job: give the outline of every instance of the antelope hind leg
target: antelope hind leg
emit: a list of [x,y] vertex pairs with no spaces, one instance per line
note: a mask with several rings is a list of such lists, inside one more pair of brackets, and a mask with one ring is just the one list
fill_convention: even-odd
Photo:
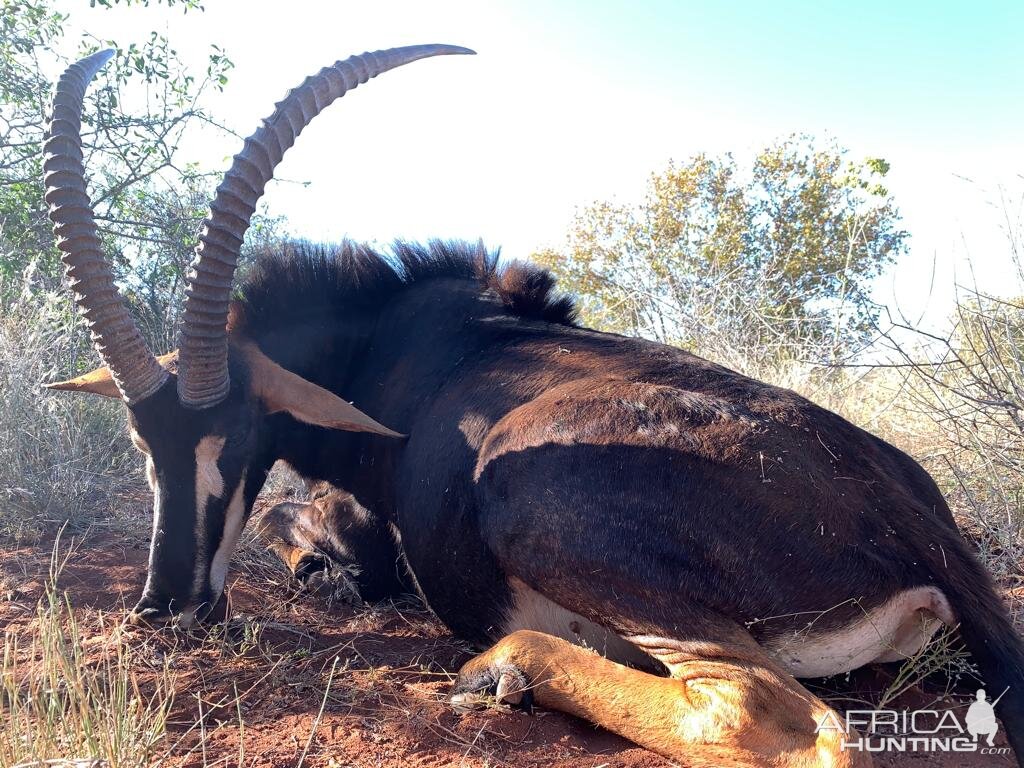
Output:
[[842,734],[832,730],[814,731],[830,709],[780,669],[764,654],[744,646],[735,660],[716,653],[708,659],[690,657],[685,663],[669,664],[673,677],[660,677],[626,667],[557,637],[523,629],[509,635],[462,667],[453,691],[452,704],[458,709],[474,708],[489,699],[520,706],[532,703],[581,717],[687,766],[715,766],[797,768],[861,768],[870,764],[870,758],[860,753],[841,751]]

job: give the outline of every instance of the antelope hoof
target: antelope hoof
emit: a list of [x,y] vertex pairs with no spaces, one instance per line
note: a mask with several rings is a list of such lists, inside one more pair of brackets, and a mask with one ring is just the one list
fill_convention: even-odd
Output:
[[450,698],[450,704],[456,712],[462,714],[496,705],[505,705],[531,712],[533,704],[533,696],[527,676],[517,667],[507,664],[500,667],[494,667],[467,675],[460,673]]
[[532,676],[524,669],[524,665],[512,660],[516,653],[516,644],[514,635],[506,638],[490,649],[467,662],[460,671],[452,691],[449,703],[457,713],[464,713],[497,705],[505,705],[531,712],[534,701]]
[[314,589],[318,582],[325,581],[327,576],[329,566],[328,559],[323,555],[312,553],[305,553],[295,562],[293,573],[294,577],[303,588]]

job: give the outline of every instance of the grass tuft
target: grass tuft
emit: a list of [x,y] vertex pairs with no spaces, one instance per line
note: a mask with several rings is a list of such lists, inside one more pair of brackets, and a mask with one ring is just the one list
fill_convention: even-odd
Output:
[[13,766],[75,765],[139,768],[150,765],[166,736],[167,718],[174,700],[172,672],[165,666],[143,684],[133,666],[132,651],[122,640],[115,622],[100,615],[102,646],[90,643],[87,654],[85,638],[65,593],[58,588],[59,575],[71,552],[61,554],[59,537],[53,551],[49,577],[30,632],[6,630],[0,667],[0,765]]
[[25,296],[0,312],[0,447],[0,537],[16,543],[35,543],[45,532],[51,535],[67,522],[71,531],[109,522],[118,499],[144,486],[139,463],[127,437],[123,405],[96,396],[45,391],[41,384],[78,375],[94,367],[94,356],[65,299],[54,295]]

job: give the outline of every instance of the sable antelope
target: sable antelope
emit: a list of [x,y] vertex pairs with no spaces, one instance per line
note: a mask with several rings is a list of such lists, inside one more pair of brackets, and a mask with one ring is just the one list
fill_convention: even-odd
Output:
[[866,764],[868,756],[841,750],[841,733],[816,729],[831,711],[794,678],[834,674],[915,652],[940,624],[957,625],[990,690],[1008,689],[998,710],[1017,755],[1024,755],[1024,649],[987,573],[962,540],[935,482],[905,453],[791,392],[760,383],[675,348],[576,327],[571,301],[555,294],[550,275],[527,265],[500,266],[494,255],[464,244],[398,245],[386,256],[362,246],[295,246],[263,259],[230,301],[236,258],[254,206],[285,149],[320,110],[358,82],[414,59],[470,51],[448,46],[418,46],[353,57],[321,71],[287,96],[234,160],[202,229],[189,283],[179,353],[154,359],[123,307],[100,252],[83,179],[78,131],[82,93],[108,54],[95,55],[70,68],[58,85],[45,161],[47,200],[73,288],[106,367],[53,387],[121,397],[154,492],[154,526],[148,579],[135,617],[192,616],[221,595],[229,558],[270,465],[283,459],[305,477],[347,489],[366,511],[393,527],[412,578],[435,613],[457,634],[488,649],[462,668],[452,703],[471,707],[485,694],[510,703],[527,701],[577,714],[688,765],[806,766]]

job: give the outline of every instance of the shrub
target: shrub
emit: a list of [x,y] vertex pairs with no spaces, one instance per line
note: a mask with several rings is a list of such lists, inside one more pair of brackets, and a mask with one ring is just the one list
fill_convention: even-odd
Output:
[[42,383],[82,373],[96,365],[95,356],[65,297],[52,294],[23,292],[0,312],[0,444],[0,535],[16,539],[32,539],[67,522],[74,529],[108,520],[118,505],[111,500],[142,487],[140,468],[127,436],[122,404],[93,396],[45,392]]

